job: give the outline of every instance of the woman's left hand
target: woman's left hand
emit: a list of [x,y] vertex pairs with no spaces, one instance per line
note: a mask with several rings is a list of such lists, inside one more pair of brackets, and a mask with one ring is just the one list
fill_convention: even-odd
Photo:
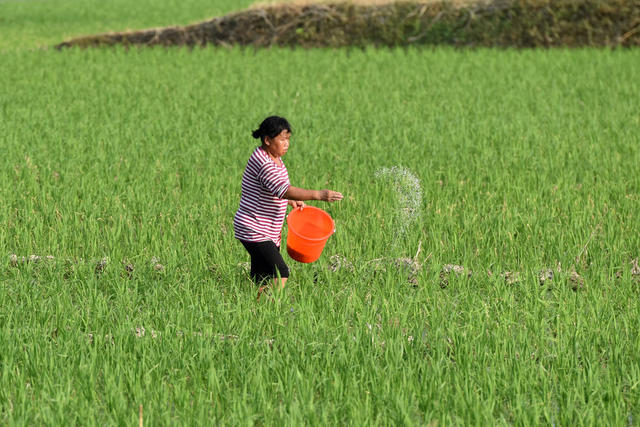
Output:
[[302,201],[292,200],[288,200],[288,204],[294,208],[294,209],[299,207],[300,208],[302,209],[303,208],[306,206],[304,202]]

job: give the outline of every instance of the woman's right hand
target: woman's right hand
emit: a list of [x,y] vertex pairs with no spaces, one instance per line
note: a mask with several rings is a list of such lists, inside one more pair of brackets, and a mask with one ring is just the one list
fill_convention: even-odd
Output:
[[344,196],[339,192],[334,191],[325,189],[320,191],[320,196],[321,194],[320,200],[328,202],[333,202],[341,200]]

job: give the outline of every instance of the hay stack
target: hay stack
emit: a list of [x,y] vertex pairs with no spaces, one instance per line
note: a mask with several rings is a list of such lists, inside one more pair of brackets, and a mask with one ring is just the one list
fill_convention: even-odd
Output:
[[78,38],[59,44],[57,48],[76,46],[87,47],[120,45],[155,46],[228,46],[235,45],[261,47],[278,46],[299,47],[386,46],[435,45],[505,47],[529,48],[533,47],[640,46],[640,0],[495,0],[490,2],[470,3],[463,1],[456,3],[413,1],[385,2],[374,4],[348,2],[307,4],[307,2],[256,7],[189,26],[152,29],[132,32],[103,34]]

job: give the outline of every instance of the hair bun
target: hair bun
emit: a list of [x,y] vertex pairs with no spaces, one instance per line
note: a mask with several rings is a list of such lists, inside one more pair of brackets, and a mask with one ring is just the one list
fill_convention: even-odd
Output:
[[258,138],[262,139],[263,144],[266,137],[274,138],[278,135],[284,130],[291,132],[291,127],[288,121],[284,118],[276,116],[270,116],[263,120],[258,129],[254,130],[252,133],[253,138],[259,139]]

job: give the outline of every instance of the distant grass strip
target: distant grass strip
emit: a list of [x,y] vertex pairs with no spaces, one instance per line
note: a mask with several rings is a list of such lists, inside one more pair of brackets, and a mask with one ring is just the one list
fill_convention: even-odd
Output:
[[98,0],[0,0],[0,52],[27,50],[53,46],[61,41],[90,34],[127,31],[143,28],[160,27],[171,25],[188,25],[245,8],[251,4],[253,0],[165,0],[159,3],[152,0],[141,0],[134,2],[123,0],[102,1]]
[[497,0],[470,4],[443,2],[385,2],[373,4],[347,2],[307,4],[287,3],[250,9],[189,26],[161,28],[122,33],[103,34],[78,38],[59,44],[58,48],[75,46],[86,47],[115,45],[168,46],[238,45],[262,47],[275,46],[289,46],[316,47],[437,45],[532,48],[537,47],[575,47],[594,46],[601,47],[640,46],[640,0],[575,0],[554,1],[546,0],[508,1]]

